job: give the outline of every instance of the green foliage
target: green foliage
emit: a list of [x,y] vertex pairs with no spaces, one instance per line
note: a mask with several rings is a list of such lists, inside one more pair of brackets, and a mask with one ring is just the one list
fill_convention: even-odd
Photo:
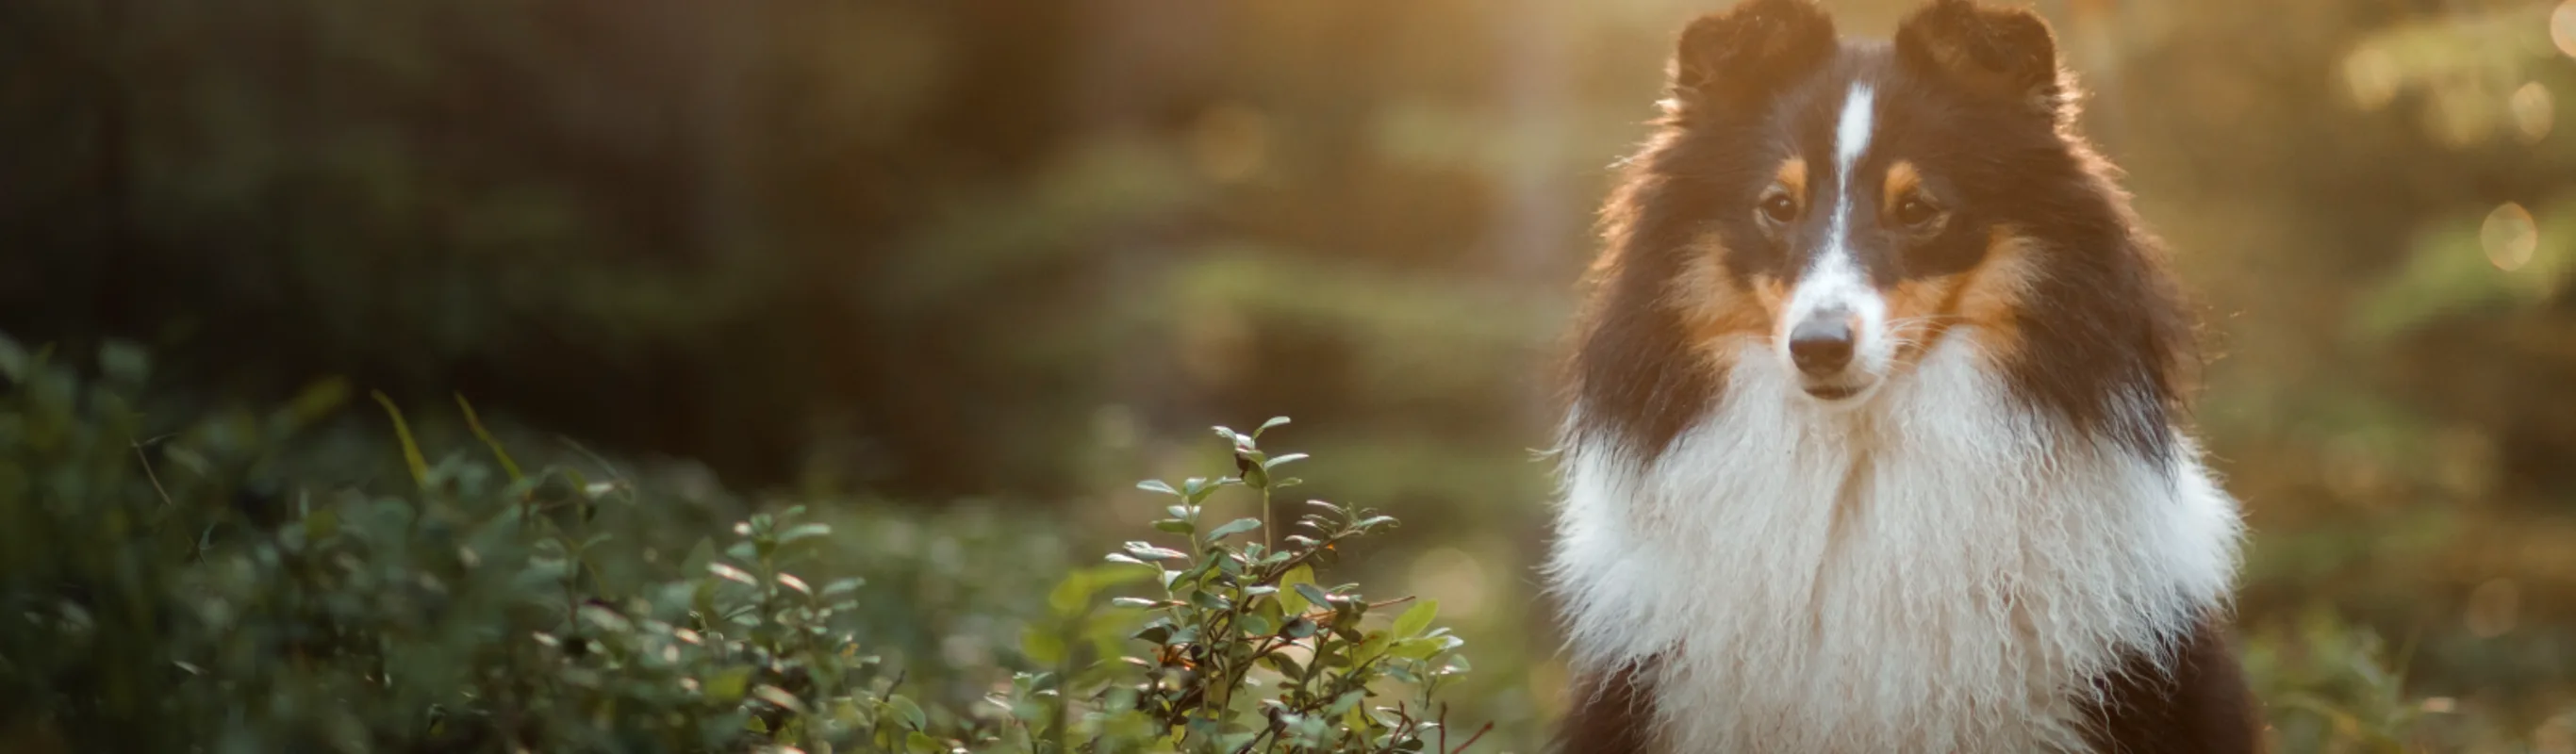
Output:
[[[710,537],[686,500],[655,494],[601,461],[522,468],[459,400],[501,474],[461,453],[431,465],[400,410],[383,401],[408,474],[392,493],[314,485],[261,493],[247,469],[276,464],[274,443],[347,391],[336,389],[246,427],[220,419],[149,438],[134,399],[149,369],[138,348],[105,350],[97,383],[0,338],[0,609],[0,746],[11,750],[434,751],[1189,751],[1425,751],[1444,734],[1433,693],[1466,666],[1426,601],[1381,626],[1363,626],[1373,608],[1352,586],[1321,588],[1313,578],[1344,542],[1393,525],[1391,518],[1322,503],[1278,549],[1250,544],[1258,519],[1201,527],[1202,503],[1224,486],[1270,491],[1293,484],[1268,472],[1300,456],[1264,456],[1250,435],[1230,435],[1242,477],[1187,481],[1162,528],[1177,534],[1186,551],[1133,542],[1105,564],[1011,595],[1021,606],[983,609],[982,622],[1024,622],[1017,651],[982,651],[978,668],[918,655],[888,625],[939,615],[915,590],[936,582],[883,561],[872,566],[904,584],[880,585],[834,564],[871,562],[861,549],[902,533],[842,531],[806,505],[749,513]],[[1022,542],[992,541],[972,557],[996,560],[1037,551]],[[944,681],[980,679],[989,695],[960,700]],[[1159,573],[1157,597],[1107,597]],[[968,569],[997,583],[1018,583],[999,561]]]
[[[1432,696],[1445,680],[1468,669],[1465,659],[1453,654],[1462,641],[1431,625],[1437,606],[1425,600],[1406,609],[1386,629],[1362,626],[1371,611],[1408,601],[1369,602],[1352,584],[1326,588],[1315,582],[1315,569],[1332,561],[1343,542],[1394,526],[1394,518],[1321,501],[1308,502],[1317,511],[1298,517],[1303,533],[1251,543],[1251,532],[1270,528],[1262,518],[1242,518],[1215,525],[1204,517],[1206,500],[1222,488],[1240,486],[1260,493],[1264,518],[1271,518],[1270,495],[1300,481],[1273,473],[1304,454],[1268,455],[1256,445],[1260,433],[1287,421],[1279,417],[1246,434],[1218,426],[1216,432],[1231,443],[1240,476],[1186,479],[1178,488],[1156,480],[1141,486],[1178,499],[1154,528],[1186,540],[1188,551],[1176,550],[1141,541],[1127,543],[1110,561],[1144,569],[1163,587],[1160,598],[1122,598],[1117,603],[1154,615],[1134,636],[1151,646],[1145,657],[1122,658],[1123,664],[1145,669],[1144,685],[1110,689],[1111,707],[1133,711],[1106,726],[1171,731],[1188,750],[1265,750],[1357,752],[1423,751],[1432,740],[1446,741],[1445,723],[1421,716],[1439,709]],[[1384,680],[1414,687],[1410,700],[1390,707],[1368,703]]]

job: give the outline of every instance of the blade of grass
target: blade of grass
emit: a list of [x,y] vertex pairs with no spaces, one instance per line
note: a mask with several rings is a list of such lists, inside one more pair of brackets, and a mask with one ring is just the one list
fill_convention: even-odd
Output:
[[399,408],[382,391],[370,390],[371,397],[385,409],[392,421],[410,473],[417,486],[427,487],[428,467]]
[[491,450],[511,481],[516,482],[522,480],[524,476],[520,468],[502,446],[486,429],[468,400],[460,392],[453,394],[472,433]]

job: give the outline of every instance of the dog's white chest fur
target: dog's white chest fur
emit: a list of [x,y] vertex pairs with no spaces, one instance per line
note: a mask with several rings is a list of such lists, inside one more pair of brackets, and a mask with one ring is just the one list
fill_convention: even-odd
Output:
[[2081,706],[2097,679],[2130,655],[2174,642],[2226,596],[2240,527],[2234,503],[2209,480],[2189,442],[2178,439],[2180,461],[2149,460],[2114,445],[2084,440],[2016,404],[1956,332],[1916,369],[1855,410],[1831,411],[1802,398],[1777,362],[1749,349],[1731,373],[1727,397],[1652,463],[1622,457],[1605,438],[1569,437],[1563,459],[1566,488],[1550,575],[1568,609],[1571,647],[1582,667],[1603,669],[1646,658],[1665,745],[1675,752],[1965,752],[2074,750],[2081,746]]

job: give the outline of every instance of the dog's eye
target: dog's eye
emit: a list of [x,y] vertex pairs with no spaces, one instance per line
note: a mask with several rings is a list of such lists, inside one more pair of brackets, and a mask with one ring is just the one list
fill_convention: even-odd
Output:
[[1900,201],[1895,210],[1894,219],[1901,224],[1911,227],[1921,227],[1929,224],[1940,217],[1940,210],[1920,197],[1908,197]]
[[1786,194],[1771,194],[1761,202],[1760,211],[1765,218],[1775,223],[1786,224],[1797,219],[1799,209],[1795,200]]

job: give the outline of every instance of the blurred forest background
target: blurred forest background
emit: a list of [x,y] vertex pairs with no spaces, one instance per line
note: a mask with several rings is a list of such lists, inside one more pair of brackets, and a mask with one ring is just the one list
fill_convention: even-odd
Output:
[[[1206,424],[1295,417],[1268,445],[1313,452],[1311,495],[1388,509],[1407,526],[1352,560],[1353,572],[1437,599],[1478,662],[1463,698],[1518,748],[1562,706],[1555,645],[1532,568],[1545,543],[1549,372],[1611,163],[1645,135],[1672,36],[1707,0],[1227,0],[792,0],[746,3],[611,0],[18,0],[0,6],[0,332],[76,354],[130,338],[159,355],[155,387],[179,407],[278,402],[329,376],[429,407],[457,390],[519,432],[567,434],[610,453],[767,495],[839,495],[892,509],[990,508],[1079,539],[1155,514],[1132,480],[1205,463]],[[2576,333],[2576,111],[2576,0],[2043,0],[2092,96],[2086,118],[2201,295],[2213,360],[2198,421],[2254,528],[2239,623],[2276,719],[2323,733],[2402,720],[2483,751],[2576,750]],[[373,474],[399,473],[378,416],[349,410],[329,438]],[[1884,36],[1911,1],[1828,1],[1846,32]]]

